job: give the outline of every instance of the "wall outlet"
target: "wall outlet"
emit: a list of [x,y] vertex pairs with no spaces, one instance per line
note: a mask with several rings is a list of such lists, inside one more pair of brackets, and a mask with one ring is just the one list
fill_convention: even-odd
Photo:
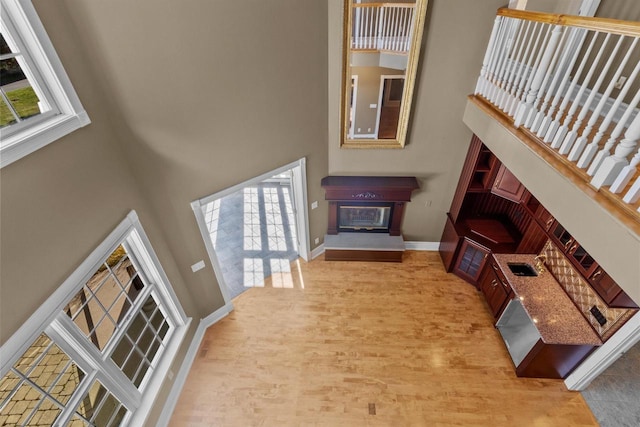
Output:
[[625,83],[627,79],[628,78],[624,76],[620,76],[618,80],[614,85],[614,88],[619,89],[621,89]]
[[432,200],[429,200],[425,202],[425,206],[427,207],[431,207],[432,203]]
[[317,201],[313,201],[311,204],[311,209],[315,209],[318,208],[318,203]]
[[205,264],[203,260],[201,260],[191,266],[192,272],[194,272],[194,273],[204,268],[205,266]]
[[319,239],[317,236],[314,240],[314,242],[317,246],[319,243]]

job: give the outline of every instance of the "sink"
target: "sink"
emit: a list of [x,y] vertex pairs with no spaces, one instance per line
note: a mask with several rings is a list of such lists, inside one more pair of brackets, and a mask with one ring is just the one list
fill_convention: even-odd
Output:
[[529,264],[524,263],[507,263],[507,265],[513,274],[517,276],[539,276],[534,267]]

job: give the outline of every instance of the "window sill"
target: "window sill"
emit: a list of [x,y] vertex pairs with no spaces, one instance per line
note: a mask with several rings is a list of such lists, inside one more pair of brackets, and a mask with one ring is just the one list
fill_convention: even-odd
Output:
[[85,110],[72,115],[59,115],[36,125],[16,134],[3,139],[0,151],[0,169],[65,136],[78,129],[87,125],[91,122]]

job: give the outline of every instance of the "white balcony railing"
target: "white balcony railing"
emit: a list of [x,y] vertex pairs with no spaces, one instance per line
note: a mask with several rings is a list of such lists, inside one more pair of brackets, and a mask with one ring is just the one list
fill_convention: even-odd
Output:
[[409,51],[414,19],[415,3],[366,3],[366,4],[353,4],[353,19],[351,45],[351,50],[366,50],[399,53],[405,53]]
[[595,189],[604,189],[617,196],[626,207],[640,213],[640,175],[638,171],[640,152],[637,148],[640,137],[640,115],[637,108],[640,101],[640,45],[640,23],[597,18],[588,18],[499,9],[492,32],[475,92],[512,119],[515,127],[520,127],[579,170]]

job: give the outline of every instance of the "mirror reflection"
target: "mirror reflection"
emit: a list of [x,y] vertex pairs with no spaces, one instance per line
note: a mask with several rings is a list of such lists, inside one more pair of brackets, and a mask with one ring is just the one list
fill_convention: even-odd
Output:
[[343,88],[343,125],[342,142],[343,146],[366,145],[397,147],[403,146],[409,112],[424,18],[427,0],[409,0],[379,3],[368,0],[348,0],[345,5],[345,44]]

